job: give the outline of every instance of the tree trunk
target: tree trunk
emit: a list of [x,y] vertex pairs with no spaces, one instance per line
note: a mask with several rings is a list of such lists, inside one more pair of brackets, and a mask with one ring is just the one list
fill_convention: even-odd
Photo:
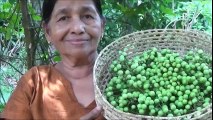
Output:
[[25,40],[25,44],[27,55],[27,68],[30,69],[33,65],[34,67],[35,61],[36,42],[35,38],[36,38],[34,33],[35,33],[31,23],[31,18],[30,18],[27,6],[27,0],[19,0],[20,2],[21,10],[23,18],[22,19],[22,24],[24,28]]

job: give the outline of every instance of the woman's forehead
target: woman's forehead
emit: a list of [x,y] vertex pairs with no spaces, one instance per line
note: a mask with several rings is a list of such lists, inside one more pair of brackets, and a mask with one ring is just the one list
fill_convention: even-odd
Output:
[[81,9],[95,12],[97,12],[96,9],[95,5],[94,4],[93,0],[58,0],[55,5],[53,12],[57,14],[59,12],[64,11],[68,10],[66,11],[79,10],[83,10]]
[[58,0],[55,5],[55,7],[59,8],[60,10],[60,8],[69,7],[78,7],[85,6],[95,8],[95,4],[94,4],[93,0]]

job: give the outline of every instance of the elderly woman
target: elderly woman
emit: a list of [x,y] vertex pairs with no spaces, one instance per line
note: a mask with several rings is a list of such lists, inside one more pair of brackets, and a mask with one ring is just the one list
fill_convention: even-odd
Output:
[[35,66],[23,75],[19,81],[17,86],[14,92],[10,98],[2,114],[2,117],[8,119],[75,119],[104,119],[100,113],[102,108],[97,107],[94,99],[95,93],[94,94],[93,78],[92,74],[94,63],[97,57],[97,47],[104,31],[104,18],[102,15],[101,5],[100,0],[44,0],[43,7],[43,26],[45,34],[47,40],[52,43],[59,52],[62,59],[59,63],[52,65]]

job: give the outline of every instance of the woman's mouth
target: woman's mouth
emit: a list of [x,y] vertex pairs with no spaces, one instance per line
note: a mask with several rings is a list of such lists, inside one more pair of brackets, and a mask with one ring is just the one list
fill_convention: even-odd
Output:
[[85,39],[73,39],[71,40],[67,40],[65,41],[69,43],[67,44],[78,45],[82,45],[86,43],[87,42],[89,41]]

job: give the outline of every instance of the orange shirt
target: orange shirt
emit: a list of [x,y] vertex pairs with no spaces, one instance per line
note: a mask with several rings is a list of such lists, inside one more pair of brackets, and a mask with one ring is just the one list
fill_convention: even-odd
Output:
[[[76,120],[89,112],[96,107],[95,100],[88,106],[86,108],[79,104],[75,96],[71,85],[69,81],[64,78],[52,65],[47,66],[36,66],[29,70],[26,74],[22,76],[15,90],[11,96],[2,114],[2,118],[15,119],[51,119],[64,120],[62,119]],[[103,115],[99,115],[97,119],[99,120],[104,119]]]

